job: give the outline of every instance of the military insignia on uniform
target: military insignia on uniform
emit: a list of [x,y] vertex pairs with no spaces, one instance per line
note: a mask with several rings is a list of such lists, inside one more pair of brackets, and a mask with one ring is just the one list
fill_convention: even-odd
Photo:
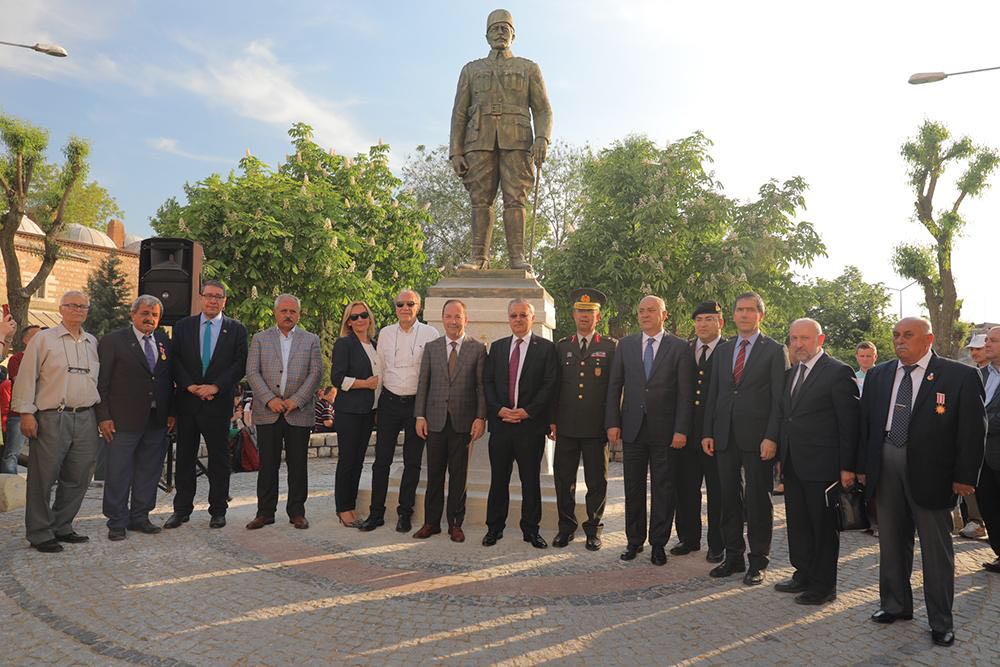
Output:
[[159,345],[160,358],[162,361],[166,361],[167,357],[166,358],[166,353],[164,345],[160,342]]
[[591,357],[598,358],[606,358],[607,354],[606,352],[602,351],[595,351],[590,354]]
[[925,379],[927,381],[933,381],[934,379],[934,375],[935,374],[931,373],[927,375]]
[[571,352],[567,352],[566,355],[567,358],[571,358],[573,355],[573,353]]
[[935,412],[938,414],[943,414],[946,412],[945,403],[945,394],[940,392],[936,394],[936,403]]
[[594,369],[594,373],[595,377],[600,377],[602,373],[602,369],[599,367],[595,367]]

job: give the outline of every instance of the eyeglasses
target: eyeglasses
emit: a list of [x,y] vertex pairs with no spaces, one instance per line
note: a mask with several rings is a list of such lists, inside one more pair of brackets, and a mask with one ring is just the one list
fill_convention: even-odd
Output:
[[87,304],[66,303],[60,305],[71,310],[84,311],[88,310],[90,306]]
[[226,295],[222,294],[202,294],[201,297],[207,300],[217,301],[221,301],[226,299]]
[[412,308],[416,306],[416,302],[412,301],[408,301],[404,302],[398,300],[395,304],[396,308],[403,308],[404,306]]
[[361,313],[353,314],[349,315],[349,320],[354,321],[361,319],[366,320],[370,317],[368,312],[363,312]]

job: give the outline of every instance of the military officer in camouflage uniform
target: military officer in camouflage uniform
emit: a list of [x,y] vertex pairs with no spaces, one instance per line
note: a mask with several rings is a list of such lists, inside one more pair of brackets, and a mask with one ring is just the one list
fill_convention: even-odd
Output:
[[472,204],[472,236],[470,261],[459,268],[486,269],[495,214],[493,205],[499,185],[503,195],[503,219],[511,268],[531,270],[524,253],[525,206],[534,181],[534,168],[544,161],[551,134],[551,110],[538,64],[512,55],[510,47],[515,35],[512,15],[507,10],[494,10],[488,17],[486,38],[491,47],[489,56],[466,64],[460,75],[452,114],[449,156],[455,171],[463,180]]
[[573,318],[576,324],[577,333],[556,343],[560,373],[554,405],[554,422],[551,426],[552,437],[556,440],[554,462],[554,481],[559,519],[558,535],[553,539],[552,547],[565,547],[573,538],[577,528],[576,509],[576,484],[578,467],[582,456],[587,489],[586,498],[587,520],[583,523],[587,550],[595,551],[601,548],[600,528],[606,501],[608,460],[607,434],[604,425],[605,405],[610,367],[617,344],[616,339],[596,334],[595,327],[600,318],[600,309],[607,297],[595,289],[578,289],[569,296],[574,302]]

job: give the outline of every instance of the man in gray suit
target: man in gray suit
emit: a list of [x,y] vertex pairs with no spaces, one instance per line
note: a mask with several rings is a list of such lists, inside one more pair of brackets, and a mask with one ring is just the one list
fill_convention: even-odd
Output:
[[652,546],[651,563],[663,566],[666,562],[665,546],[669,539],[674,489],[670,468],[669,448],[680,449],[687,445],[693,407],[694,359],[686,342],[664,331],[662,326],[668,314],[663,300],[656,296],[646,296],[639,302],[638,317],[642,332],[622,338],[611,365],[605,416],[608,442],[623,442],[626,534],[628,542],[626,550],[619,558],[626,561],[633,560],[642,549],[647,537],[646,488],[647,470],[651,479],[651,499],[648,536]]
[[283,446],[288,470],[288,495],[286,509],[292,525],[299,530],[310,527],[303,511],[307,495],[307,450],[313,419],[313,395],[321,381],[322,365],[319,337],[297,327],[301,315],[299,299],[291,294],[282,294],[276,298],[274,308],[276,325],[253,336],[247,361],[246,376],[254,395],[253,408],[253,422],[257,430],[261,464],[257,482],[258,507],[256,517],[245,526],[252,530],[274,523],[278,497],[278,476]]
[[422,357],[414,411],[418,436],[426,440],[428,472],[425,499],[425,523],[412,537],[422,540],[441,532],[440,522],[444,504],[444,485],[446,467],[449,478],[447,513],[451,541],[463,542],[465,538],[461,527],[465,512],[467,468],[470,443],[482,436],[485,429],[486,403],[483,380],[486,351],[485,345],[465,335],[467,316],[465,303],[453,298],[444,304],[442,315],[446,335],[426,344]]

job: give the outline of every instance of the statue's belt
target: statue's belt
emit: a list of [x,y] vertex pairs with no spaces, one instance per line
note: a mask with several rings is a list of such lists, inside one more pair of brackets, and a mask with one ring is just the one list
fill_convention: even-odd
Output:
[[494,116],[507,115],[520,115],[530,120],[529,108],[516,105],[503,103],[481,103],[473,105],[469,108],[468,113],[471,116],[480,111],[485,114]]

